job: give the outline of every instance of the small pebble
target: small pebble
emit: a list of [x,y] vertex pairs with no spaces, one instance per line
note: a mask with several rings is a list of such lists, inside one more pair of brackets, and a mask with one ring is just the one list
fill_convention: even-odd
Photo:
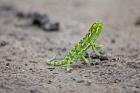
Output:
[[136,22],[135,20],[135,25],[138,26],[140,26],[140,16],[139,18],[137,18]]
[[121,80],[117,79],[115,79],[114,82],[115,83],[121,82]]
[[47,84],[51,84],[52,82],[50,79],[47,83]]
[[31,67],[29,70],[33,70]]
[[98,59],[100,57],[95,55],[96,54],[91,54],[90,57],[92,59]]
[[53,51],[53,49],[51,48],[47,49],[50,51]]
[[[36,89],[32,89],[31,88],[30,93],[42,93],[40,90]],[[23,93],[23,92],[22,91],[22,93]]]
[[77,83],[84,83],[84,80],[77,80]]
[[11,63],[6,63],[6,66],[9,66],[10,64]]
[[108,57],[106,56],[101,56],[99,57],[100,61],[108,60]]
[[116,40],[115,42],[115,39],[111,39],[111,43],[114,44],[115,44]]
[[89,58],[89,55],[86,51],[85,58]]
[[140,88],[140,86],[137,85],[136,88]]
[[12,59],[8,58],[6,58],[6,61],[12,61]]
[[68,49],[64,48],[63,47],[62,51],[66,51]]
[[50,71],[52,71],[56,68],[53,67],[48,68]]
[[36,61],[31,60],[28,62],[33,63],[39,63]]
[[53,22],[49,23],[46,23],[43,27],[42,26],[43,30],[50,31],[58,31],[59,29],[60,24],[58,22],[52,23]]
[[98,65],[101,63],[99,62],[94,62],[90,63],[91,66]]
[[73,77],[70,78],[74,81],[77,80]]

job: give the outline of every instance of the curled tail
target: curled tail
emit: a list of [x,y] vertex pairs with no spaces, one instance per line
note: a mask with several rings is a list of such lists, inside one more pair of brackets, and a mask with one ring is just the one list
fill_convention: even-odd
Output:
[[66,64],[66,62],[62,60],[63,61],[48,61],[47,64],[51,66],[61,66]]

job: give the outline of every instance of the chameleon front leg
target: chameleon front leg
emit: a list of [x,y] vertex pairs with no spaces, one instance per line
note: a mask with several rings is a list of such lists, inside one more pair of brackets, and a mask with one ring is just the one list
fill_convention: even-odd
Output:
[[85,57],[86,53],[82,53],[84,54],[80,55],[78,59],[79,59],[85,64],[89,63],[88,62],[88,59]]
[[98,57],[99,56],[101,55],[98,51],[98,49],[102,46],[96,43],[92,43],[92,45],[91,43],[92,49]]
[[88,59],[84,57],[86,56],[82,55],[81,59],[83,60],[83,63],[87,64],[88,63]]
[[101,48],[102,45],[98,44],[95,42],[94,45],[96,48],[97,49]]

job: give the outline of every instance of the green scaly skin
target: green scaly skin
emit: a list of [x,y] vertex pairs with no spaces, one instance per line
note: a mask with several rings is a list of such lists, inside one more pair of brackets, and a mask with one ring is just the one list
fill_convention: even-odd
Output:
[[83,63],[88,63],[88,61],[85,57],[84,55],[85,55],[87,48],[88,50],[91,46],[92,48],[92,49],[95,53],[96,55],[100,56],[100,53],[96,50],[99,49],[101,46],[100,45],[96,43],[96,40],[102,31],[103,24],[101,24],[103,23],[99,21],[95,21],[89,30],[87,34],[83,37],[81,41],[77,43],[74,47],[63,60],[59,61],[48,61],[47,64],[53,66],[65,66],[67,71],[70,71],[72,69],[71,65],[72,67],[72,62],[76,60],[81,59],[85,62]]

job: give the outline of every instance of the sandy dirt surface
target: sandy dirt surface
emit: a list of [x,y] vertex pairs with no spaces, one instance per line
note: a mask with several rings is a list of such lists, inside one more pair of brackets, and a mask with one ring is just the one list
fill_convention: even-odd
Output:
[[[27,26],[28,20],[26,19],[21,19],[14,15],[12,11],[7,11],[2,8],[0,10],[0,93],[140,93],[140,25],[135,23],[140,17],[140,0],[0,0],[0,7],[8,6],[13,7],[18,10],[24,12],[34,12],[43,13],[48,15],[52,21],[56,21],[60,23],[60,31],[45,31],[37,27],[33,26]],[[60,67],[53,68],[43,63],[47,60],[55,56],[58,59],[62,59],[73,46],[77,42],[78,42],[87,31],[95,19],[103,20],[104,26],[103,34],[99,37],[98,42],[103,45],[101,52],[108,58],[104,59],[94,59],[94,54],[90,48],[87,53],[91,56],[89,59],[89,64],[85,65],[81,64],[81,62],[74,62],[73,69],[70,73],[66,72],[64,68]]]

